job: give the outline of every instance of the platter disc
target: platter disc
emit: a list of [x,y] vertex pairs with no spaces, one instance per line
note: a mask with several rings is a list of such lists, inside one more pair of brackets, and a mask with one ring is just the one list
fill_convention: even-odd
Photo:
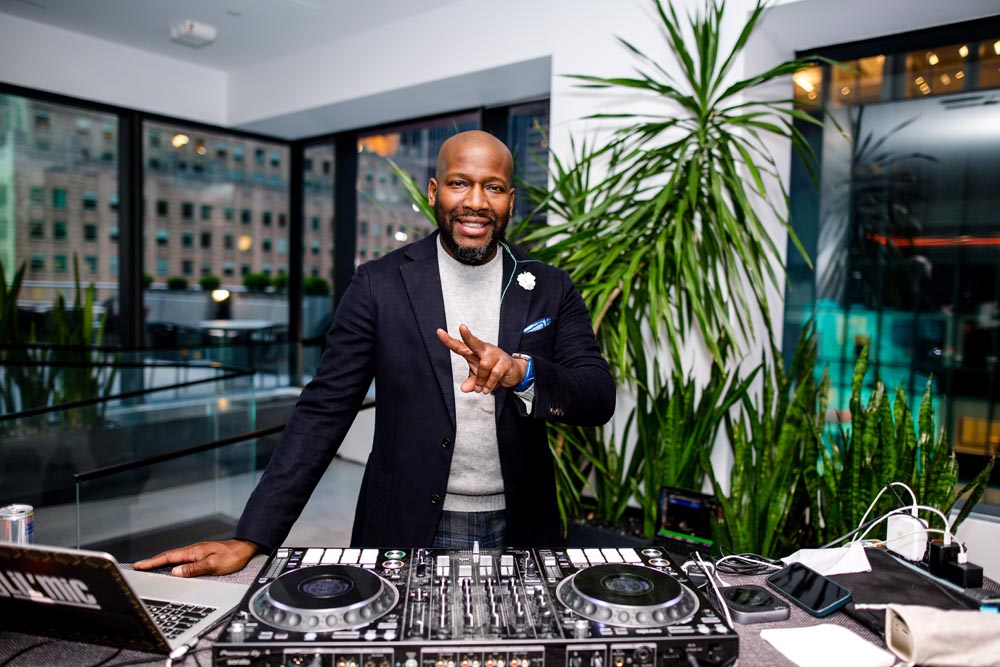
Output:
[[558,599],[583,617],[602,623],[632,627],[653,627],[682,622],[692,617],[699,606],[697,599],[691,590],[664,571],[640,565],[607,563],[593,566],[580,570],[558,584],[556,594]]
[[388,612],[398,602],[398,591],[392,584],[369,570],[343,565],[322,565],[298,569],[285,573],[257,592],[251,602],[251,611],[259,620],[276,627],[291,630],[311,630],[330,631],[354,627],[374,620]]

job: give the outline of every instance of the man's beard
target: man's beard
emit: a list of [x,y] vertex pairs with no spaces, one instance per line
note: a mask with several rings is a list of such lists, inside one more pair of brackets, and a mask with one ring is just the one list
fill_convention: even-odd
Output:
[[[492,255],[503,238],[503,230],[496,217],[492,212],[488,214],[493,233],[486,245],[479,247],[463,247],[458,244],[453,233],[454,220],[449,220],[439,200],[434,203],[435,216],[443,243],[452,253],[455,258],[462,263],[470,265],[481,265]],[[454,218],[460,215],[455,210],[450,217]]]

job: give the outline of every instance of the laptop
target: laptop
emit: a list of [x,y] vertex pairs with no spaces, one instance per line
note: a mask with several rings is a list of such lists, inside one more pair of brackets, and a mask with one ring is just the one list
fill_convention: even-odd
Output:
[[714,496],[679,488],[662,486],[658,500],[655,541],[680,561],[688,559],[697,551],[705,558],[709,557],[715,544],[712,532],[713,523],[720,517],[721,507]]
[[167,575],[123,570],[111,554],[49,546],[0,544],[0,618],[4,619],[4,629],[154,653],[167,654],[182,646],[195,644],[199,636],[212,628],[233,610],[246,592],[247,586],[207,580],[178,578]]

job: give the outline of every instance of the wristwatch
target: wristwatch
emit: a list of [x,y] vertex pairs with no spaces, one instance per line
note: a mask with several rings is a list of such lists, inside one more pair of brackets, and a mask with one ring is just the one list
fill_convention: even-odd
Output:
[[532,356],[520,353],[514,353],[510,356],[515,359],[522,359],[526,361],[526,366],[525,373],[520,383],[512,388],[514,392],[523,392],[532,386],[534,380],[533,361]]

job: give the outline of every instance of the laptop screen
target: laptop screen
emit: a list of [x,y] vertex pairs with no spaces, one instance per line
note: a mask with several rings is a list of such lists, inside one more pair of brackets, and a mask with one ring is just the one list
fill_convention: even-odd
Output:
[[661,488],[657,511],[657,536],[669,540],[673,540],[695,548],[711,549],[714,544],[712,533],[712,523],[717,517],[720,507],[714,496],[684,489],[665,486]]

